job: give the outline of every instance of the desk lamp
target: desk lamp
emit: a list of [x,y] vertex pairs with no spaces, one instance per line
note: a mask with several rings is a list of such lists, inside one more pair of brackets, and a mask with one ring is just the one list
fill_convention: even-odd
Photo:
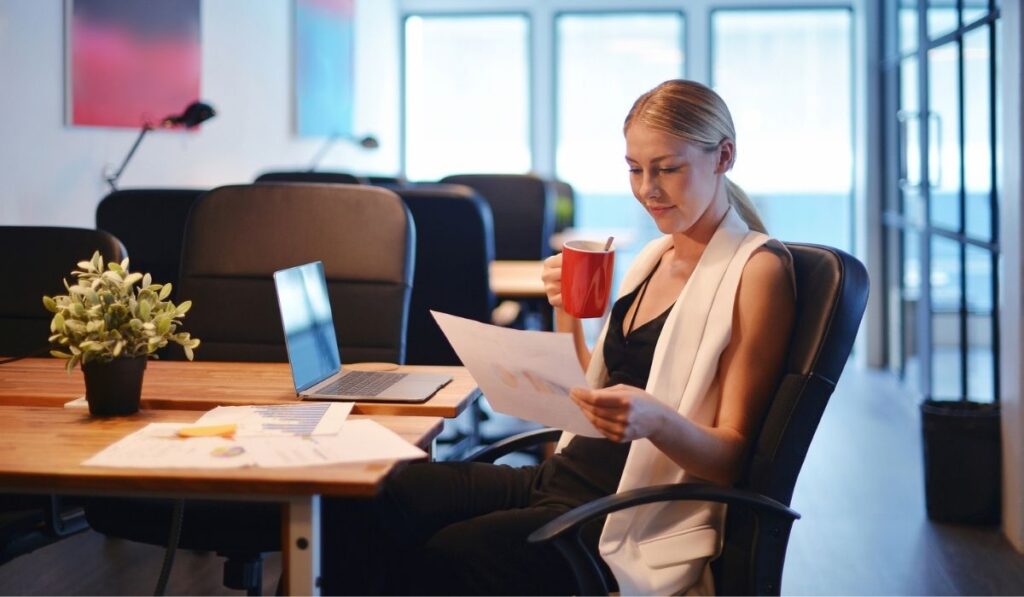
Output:
[[132,157],[146,134],[155,128],[173,128],[182,126],[191,129],[216,115],[215,110],[209,105],[199,101],[195,101],[187,106],[181,114],[166,117],[156,126],[149,122],[144,123],[139,134],[122,163],[115,173],[106,177],[106,181],[110,186],[112,191],[117,191],[117,182]]
[[315,155],[311,161],[308,171],[311,172],[315,171],[318,165],[337,141],[342,140],[351,141],[365,149],[376,149],[380,146],[377,138],[371,135],[360,137],[350,134],[339,134],[335,133],[328,137],[325,143]]

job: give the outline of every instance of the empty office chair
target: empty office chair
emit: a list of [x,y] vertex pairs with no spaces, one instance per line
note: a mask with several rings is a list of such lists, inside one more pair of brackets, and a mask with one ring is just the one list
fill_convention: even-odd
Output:
[[177,300],[181,254],[185,227],[192,204],[205,191],[196,189],[131,189],[112,192],[101,200],[96,211],[96,228],[109,232],[122,241],[131,256],[131,270],[151,274],[155,282],[172,284],[171,300]]
[[402,177],[396,176],[369,175],[362,177],[366,182],[368,184],[390,188],[396,188],[406,184],[406,180]]
[[283,182],[318,183],[362,184],[364,181],[358,177],[349,173],[339,172],[313,171],[271,171],[260,174],[253,182],[260,183]]
[[555,200],[555,215],[554,232],[560,232],[573,226],[575,222],[575,195],[573,187],[567,182],[559,180],[554,180],[550,182]]
[[444,177],[440,182],[450,184],[463,184],[476,190],[488,203],[492,209],[495,235],[495,260],[540,260],[550,255],[549,239],[554,229],[554,202],[550,186],[541,178],[531,175],[491,174],[463,174]]
[[439,365],[460,365],[459,360],[429,312],[435,310],[483,322],[490,323],[494,300],[489,281],[489,266],[493,258],[493,233],[490,208],[471,188],[457,185],[437,185],[396,190],[411,212],[416,225],[416,266],[409,314],[406,361],[410,364]]
[[381,188],[358,185],[324,184],[258,184],[221,187],[208,193],[194,206],[186,231],[179,297],[194,301],[185,327],[203,342],[195,359],[237,361],[286,361],[286,355],[272,276],[275,270],[317,260],[323,260],[342,359],[348,363],[364,361],[404,362],[406,321],[413,276],[414,232],[407,208],[393,192]]
[[44,294],[52,295],[65,292],[61,281],[68,277],[79,261],[88,260],[97,249],[108,260],[121,260],[127,254],[121,242],[109,233],[92,229],[24,226],[0,226],[0,250],[5,257],[0,262],[0,275],[4,281],[4,290],[0,294],[0,356],[22,356],[34,353],[47,354],[49,347],[49,325],[53,315],[43,307],[41,299]]
[[[36,355],[45,356],[49,349],[50,322],[53,315],[42,306],[41,296],[64,293],[62,282],[79,261],[89,259],[97,249],[108,260],[121,261],[126,253],[118,239],[106,232],[91,229],[24,226],[0,226],[0,252],[7,257],[0,261],[0,275],[4,281],[4,288],[0,295],[0,359]],[[80,511],[73,503],[48,495],[5,495],[0,495],[0,564],[87,528]]]
[[[793,255],[797,284],[797,315],[785,372],[754,442],[744,475],[734,487],[688,484],[654,486],[609,496],[578,507],[532,533],[530,541],[553,541],[576,574],[579,595],[608,594],[604,578],[577,538],[583,524],[619,510],[649,503],[679,500],[715,501],[728,504],[722,554],[712,563],[717,595],[779,594],[785,555],[792,523],[799,515],[788,507],[798,476],[815,431],[850,354],[866,304],[869,282],[863,264],[842,251],[818,245],[786,243]],[[477,453],[472,459],[489,462],[537,441],[556,441],[560,432],[544,430],[510,439]]]
[[[246,361],[283,361],[287,360],[272,274],[276,270],[318,260],[323,262],[343,362],[374,361],[403,362],[406,325],[412,283],[415,234],[408,210],[398,196],[385,189],[359,185],[327,184],[255,184],[220,187],[203,195],[193,207],[186,230],[181,279],[181,298],[194,301],[185,323],[191,333],[202,340],[195,359]],[[224,585],[257,594],[261,591],[263,553],[280,550],[280,512],[278,504],[228,504],[204,501],[187,501],[179,544],[182,548],[217,551],[226,557]],[[170,500],[96,499],[86,506],[90,526],[105,534],[157,545],[167,545],[174,503]]]

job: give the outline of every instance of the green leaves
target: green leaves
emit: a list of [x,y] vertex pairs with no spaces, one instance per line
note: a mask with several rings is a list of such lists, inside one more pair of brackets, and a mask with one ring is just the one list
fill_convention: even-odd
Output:
[[172,291],[172,284],[154,284],[150,274],[129,272],[127,260],[105,263],[98,251],[87,261],[80,261],[72,272],[74,283],[63,282],[68,294],[42,297],[43,306],[52,314],[49,341],[61,348],[50,351],[52,356],[67,360],[68,371],[80,363],[107,362],[115,358],[152,355],[172,341],[181,346],[187,358],[192,359],[200,341],[178,330],[182,319],[191,307],[191,300],[177,305],[168,300]]

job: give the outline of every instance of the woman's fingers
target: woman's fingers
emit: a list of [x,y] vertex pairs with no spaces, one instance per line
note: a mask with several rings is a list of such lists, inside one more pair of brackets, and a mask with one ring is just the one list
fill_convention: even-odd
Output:
[[625,436],[626,426],[621,423],[607,420],[584,410],[584,414],[597,430],[608,438],[614,441],[622,441]]
[[562,307],[561,286],[561,255],[559,254],[547,258],[544,262],[542,274],[542,279],[547,297],[550,304],[555,307]]
[[624,424],[628,422],[631,405],[629,398],[618,395],[602,395],[590,390],[581,389],[581,391],[574,389],[570,392],[570,396],[584,412],[616,424]]

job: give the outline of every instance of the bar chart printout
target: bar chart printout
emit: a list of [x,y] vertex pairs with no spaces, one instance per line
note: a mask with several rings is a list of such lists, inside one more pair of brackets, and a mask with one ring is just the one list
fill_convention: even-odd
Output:
[[195,425],[237,424],[236,437],[275,436],[293,436],[334,435],[338,434],[352,408],[352,403],[323,403],[218,407],[207,412],[197,421]]

